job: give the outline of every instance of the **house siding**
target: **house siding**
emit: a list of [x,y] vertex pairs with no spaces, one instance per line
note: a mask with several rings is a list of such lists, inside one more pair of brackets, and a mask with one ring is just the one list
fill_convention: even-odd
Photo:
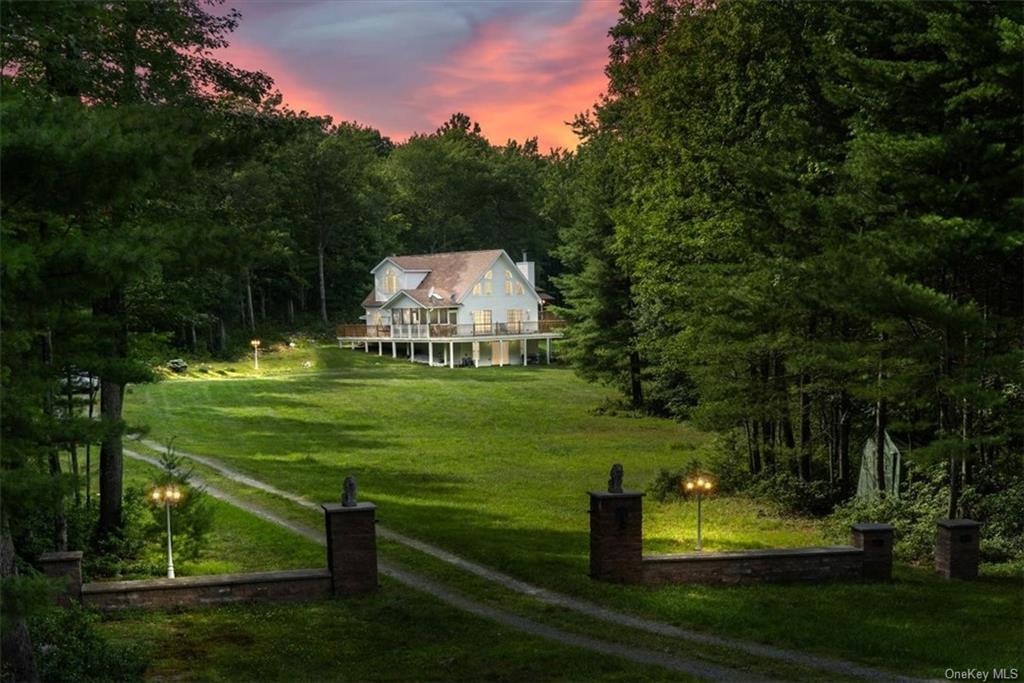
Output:
[[[526,310],[529,321],[538,321],[539,313],[538,300],[533,294],[528,281],[507,255],[502,254],[490,269],[494,272],[493,283],[493,293],[489,295],[482,294],[478,295],[473,294],[472,290],[463,298],[458,320],[460,324],[473,324],[473,311],[491,310],[493,323],[508,323],[508,309]],[[524,284],[524,294],[506,295],[504,289],[505,270],[512,272],[514,283],[518,282]],[[485,273],[482,273],[479,282],[483,280]]]

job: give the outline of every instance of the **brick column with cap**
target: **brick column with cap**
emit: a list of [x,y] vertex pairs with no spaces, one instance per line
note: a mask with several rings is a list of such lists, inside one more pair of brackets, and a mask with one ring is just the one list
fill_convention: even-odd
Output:
[[980,523],[969,519],[946,519],[938,520],[935,551],[935,566],[938,573],[948,579],[976,579],[978,574],[980,535]]
[[375,524],[375,504],[362,502],[351,506],[336,504],[324,504],[327,546],[327,560],[332,579],[332,590],[335,595],[356,595],[376,591],[378,587],[378,576]]
[[39,561],[43,574],[52,579],[63,579],[62,590],[57,596],[58,604],[65,605],[74,602],[80,602],[82,590],[82,551],[47,552],[40,556]]
[[851,526],[851,545],[862,550],[863,554],[862,574],[863,578],[871,580],[890,580],[892,575],[894,529],[891,525],[870,523],[859,523]]
[[642,525],[643,511],[642,506],[643,492],[623,491],[618,493],[599,491],[590,493],[590,574],[593,579],[623,583],[638,583],[642,581]]

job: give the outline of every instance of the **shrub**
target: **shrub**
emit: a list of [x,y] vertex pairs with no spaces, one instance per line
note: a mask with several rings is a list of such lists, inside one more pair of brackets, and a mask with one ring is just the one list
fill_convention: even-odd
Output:
[[826,481],[805,481],[787,472],[777,472],[773,474],[763,474],[753,479],[747,489],[748,494],[752,497],[768,504],[782,514],[822,516],[831,512],[840,493]]
[[40,679],[49,683],[103,681],[130,681],[141,680],[147,663],[136,648],[117,644],[109,640],[94,628],[97,616],[77,604],[66,607],[49,609],[29,618],[28,623]]
[[963,493],[962,504],[965,516],[983,522],[981,549],[983,559],[995,562],[1011,560],[1024,560],[1024,475],[993,465],[979,464],[975,469],[972,485],[967,487]]
[[826,521],[826,534],[837,541],[848,542],[850,525],[859,522],[887,523],[894,527],[894,553],[897,558],[908,561],[927,562],[933,557],[937,520],[945,516],[948,492],[944,484],[943,467],[937,466],[926,470],[910,480],[898,498],[888,495],[874,500],[855,498],[837,507],[833,513]]
[[683,470],[672,471],[662,468],[647,488],[646,493],[649,497],[660,502],[676,499],[680,497],[679,485],[685,474]]
[[[185,466],[183,458],[175,454],[173,444],[168,444],[165,451],[161,456],[161,465],[164,471],[158,479],[157,484],[163,486],[172,484],[184,490],[184,495],[181,501],[174,506],[171,514],[175,556],[185,559],[196,559],[206,545],[208,535],[213,526],[214,510],[204,489],[192,484],[193,468]],[[150,514],[147,532],[147,537],[163,539],[166,532],[166,513],[163,506],[152,505],[149,509]]]
[[148,516],[143,490],[127,488],[124,493],[122,505],[122,513],[123,525],[117,532],[101,539],[92,547],[93,552],[84,553],[84,571],[88,576],[107,577],[143,572],[141,556],[145,546],[147,532]]
[[173,372],[181,374],[187,372],[188,368],[188,363],[184,360],[180,358],[176,358],[168,361],[165,366]]

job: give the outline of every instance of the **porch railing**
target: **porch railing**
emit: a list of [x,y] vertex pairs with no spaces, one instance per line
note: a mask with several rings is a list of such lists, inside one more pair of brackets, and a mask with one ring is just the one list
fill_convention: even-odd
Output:
[[565,321],[554,319],[546,319],[537,321],[457,324],[415,324],[371,325],[349,324],[339,325],[337,329],[337,337],[357,337],[411,339],[440,339],[486,337],[506,335],[553,334],[560,333],[566,325]]

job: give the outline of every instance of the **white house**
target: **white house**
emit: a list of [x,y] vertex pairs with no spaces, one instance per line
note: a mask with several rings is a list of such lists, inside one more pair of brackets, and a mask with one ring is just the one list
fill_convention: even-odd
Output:
[[518,365],[537,361],[542,351],[546,362],[550,362],[552,339],[560,337],[561,322],[545,315],[542,298],[535,289],[535,266],[531,261],[514,262],[503,249],[386,257],[372,269],[373,289],[363,302],[365,324],[338,326],[338,345],[362,346],[366,350],[435,365]]

